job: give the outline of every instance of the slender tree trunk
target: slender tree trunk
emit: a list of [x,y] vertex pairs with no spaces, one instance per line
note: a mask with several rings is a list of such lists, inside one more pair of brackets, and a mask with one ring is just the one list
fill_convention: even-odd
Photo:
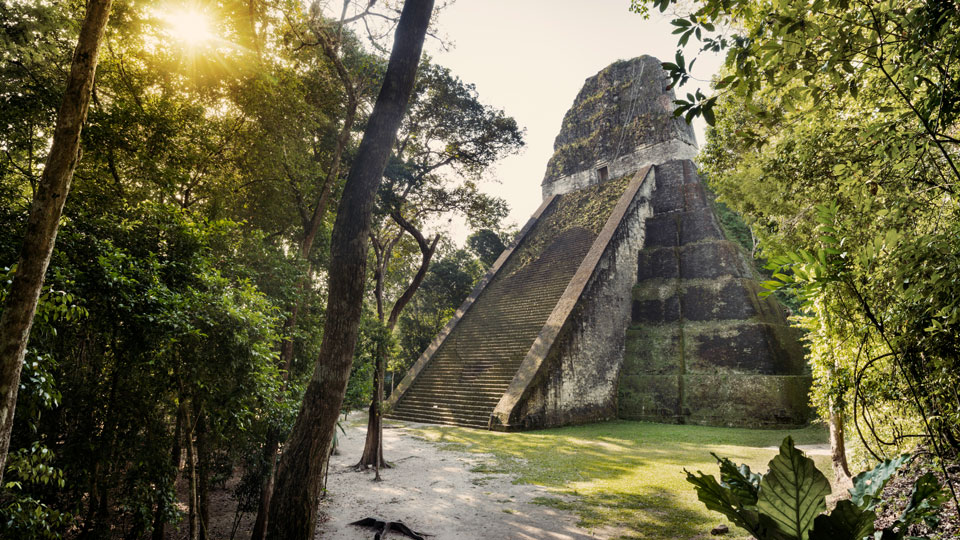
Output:
[[851,475],[846,457],[844,437],[844,416],[841,410],[831,404],[830,410],[829,427],[831,454],[831,463],[837,480],[845,482],[851,480]]
[[262,486],[258,511],[251,536],[251,540],[262,540],[266,533],[267,520],[275,483],[275,470],[277,459],[277,455],[279,448],[279,436],[275,429],[272,428],[268,431],[266,443],[264,449],[263,458],[266,464],[265,478]]
[[53,251],[59,222],[75,168],[79,159],[80,135],[90,101],[100,46],[109,16],[112,0],[88,0],[86,16],[81,28],[62,103],[58,115],[50,152],[32,203],[15,275],[0,318],[0,485],[8,451],[13,424],[21,367],[44,278]]
[[[417,273],[394,304],[386,321],[384,322],[383,277],[386,273],[384,266],[389,258],[377,262],[382,265],[377,269],[375,293],[380,321],[385,326],[387,334],[392,334],[402,311],[412,299],[425,278],[439,240],[439,234],[429,243],[417,228],[403,218],[399,212],[395,211],[391,215],[397,223],[416,240],[421,251],[422,261]],[[383,458],[382,417],[382,405],[384,398],[384,382],[387,352],[381,343],[378,347],[375,363],[374,378],[374,394],[369,410],[367,431],[364,448],[357,469],[375,468],[375,481],[381,480],[379,472],[381,467],[392,467]]]
[[[174,471],[174,482],[176,479],[181,457],[181,446],[180,442],[182,434],[183,415],[178,405],[175,425],[173,442],[170,459],[171,465]],[[152,540],[163,540],[164,536],[166,522],[165,515],[168,511],[162,492],[157,499],[157,508],[154,521],[152,536]]]
[[188,540],[198,540],[198,533],[197,482],[197,474],[196,451],[194,442],[195,426],[195,421],[189,407],[185,408],[186,439],[188,482]]
[[367,429],[364,449],[359,462],[356,466],[357,469],[366,469],[371,467],[375,469],[375,480],[380,482],[380,468],[391,466],[383,459],[382,432],[382,406],[384,389],[383,378],[386,352],[383,343],[379,343],[377,349],[373,379],[374,394],[369,407]]
[[346,389],[358,332],[366,273],[368,238],[375,195],[413,87],[425,35],[434,4],[434,0],[407,0],[404,4],[385,78],[342,195],[332,235],[329,289],[323,341],[314,372],[307,386],[302,406],[279,463],[267,534],[268,540],[306,540],[313,537],[323,480],[322,473],[329,459],[328,452]]
[[102,538],[109,530],[111,521],[109,514],[109,478],[114,466],[113,456],[114,452],[116,435],[119,428],[118,420],[114,417],[118,400],[117,395],[120,384],[121,368],[115,364],[110,375],[110,388],[102,420],[103,428],[96,440],[96,449],[94,471],[90,493],[90,513],[85,521],[84,529],[79,538]]
[[209,433],[205,415],[201,412],[197,412],[197,497],[199,510],[198,515],[198,539],[203,540],[209,540],[208,528],[210,520],[209,488],[210,476],[211,451],[209,441]]

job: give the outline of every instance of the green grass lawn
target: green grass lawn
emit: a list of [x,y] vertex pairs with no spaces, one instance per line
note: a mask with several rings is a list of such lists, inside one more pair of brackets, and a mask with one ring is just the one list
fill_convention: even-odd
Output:
[[[506,473],[515,477],[517,483],[538,484],[556,492],[559,496],[540,498],[536,502],[577,513],[584,528],[615,527],[624,538],[663,539],[710,538],[710,528],[726,522],[732,532],[723,538],[750,538],[741,530],[735,529],[719,514],[709,512],[697,499],[693,486],[685,481],[684,469],[718,475],[718,469],[711,451],[764,473],[776,451],[766,447],[778,447],[785,435],[792,435],[797,445],[820,444],[827,442],[826,430],[816,427],[794,430],[756,430],[655,424],[641,422],[616,421],[603,423],[520,433],[502,433],[443,426],[417,428],[413,432],[427,440],[446,444],[443,448],[494,455],[494,459],[476,468],[477,472]],[[828,456],[813,456],[819,468],[832,480],[833,476]]]

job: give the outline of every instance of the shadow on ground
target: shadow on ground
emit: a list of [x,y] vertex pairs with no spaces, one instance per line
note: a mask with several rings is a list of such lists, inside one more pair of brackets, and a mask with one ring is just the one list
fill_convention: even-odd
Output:
[[[535,499],[537,503],[576,513],[583,527],[623,538],[684,539],[709,537],[710,528],[726,522],[721,516],[708,511],[697,500],[695,491],[686,481],[685,470],[716,474],[717,468],[712,452],[763,471],[784,437],[790,434],[798,444],[821,444],[826,441],[826,433],[817,427],[792,430],[757,430],[654,424],[639,422],[616,421],[603,423],[521,433],[501,433],[463,428],[418,425],[410,430],[415,434],[450,449],[492,455],[475,468],[473,472],[510,474],[518,482],[547,487],[552,494]],[[827,456],[813,456],[820,469],[831,479],[832,475]],[[748,538],[731,527],[733,532],[725,538]]]

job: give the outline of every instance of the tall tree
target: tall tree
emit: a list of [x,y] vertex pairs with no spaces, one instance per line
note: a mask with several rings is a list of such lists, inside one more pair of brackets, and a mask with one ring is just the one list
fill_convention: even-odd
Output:
[[109,17],[112,0],[90,0],[80,32],[56,125],[51,148],[33,200],[15,275],[0,317],[0,481],[1,483],[11,436],[22,364],[45,274],[50,261],[63,208],[80,154],[80,135],[90,102],[100,47]]
[[322,474],[329,460],[329,450],[351,368],[361,313],[366,273],[368,238],[375,196],[414,85],[424,40],[433,10],[434,0],[407,0],[403,6],[385,78],[359,148],[357,159],[351,168],[338,208],[338,215],[332,232],[329,289],[323,342],[313,375],[307,386],[300,412],[278,466],[267,537],[272,540],[305,540],[313,536],[322,486]]
[[[345,155],[353,142],[352,135],[357,118],[375,80],[376,70],[363,70],[353,64],[376,63],[372,57],[364,54],[352,35],[344,29],[345,12],[339,21],[325,21],[314,8],[312,18],[304,23],[309,30],[304,33],[289,15],[290,30],[307,54],[314,48],[322,51],[322,58],[331,65],[338,81],[342,104],[332,150],[321,152],[315,141],[331,136],[316,128],[309,138],[304,137],[302,128],[292,128],[301,136],[298,143],[314,150],[310,160],[314,162],[305,174],[297,172],[286,152],[279,159],[301,222],[296,237],[298,255],[304,268],[297,285],[297,294],[293,301],[284,324],[285,338],[281,344],[279,362],[285,376],[290,373],[295,353],[295,336],[298,331],[301,314],[309,308],[310,293],[309,284],[315,282],[314,247],[327,218],[328,209],[336,187],[341,183],[341,170]],[[268,432],[263,453],[266,465],[258,510],[250,540],[261,540],[265,535],[275,478],[274,473],[281,434],[274,428]],[[280,123],[289,123],[287,117],[283,116]]]
[[[506,202],[479,192],[477,183],[492,164],[504,156],[517,151],[523,144],[523,132],[514,120],[502,111],[481,103],[473,86],[465,83],[442,66],[428,64],[421,68],[415,94],[394,149],[395,158],[389,167],[379,195],[378,222],[373,229],[372,238],[376,263],[374,270],[374,293],[379,320],[388,332],[393,332],[402,312],[417,292],[430,266],[440,235],[428,240],[424,225],[452,213],[460,214],[473,227],[496,227],[506,214]],[[374,395],[370,406],[366,443],[357,468],[374,467],[379,480],[379,468],[383,465],[381,409],[387,350],[380,350],[374,370]],[[409,237],[420,252],[420,263],[411,265],[409,271],[398,271],[393,252],[398,243]],[[388,307],[387,285],[389,274],[403,274],[397,291],[392,306]]]

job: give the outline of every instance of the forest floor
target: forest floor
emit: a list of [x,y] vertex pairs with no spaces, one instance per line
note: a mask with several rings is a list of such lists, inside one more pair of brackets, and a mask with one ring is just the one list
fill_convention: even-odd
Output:
[[[572,513],[533,503],[538,497],[553,496],[549,490],[539,486],[515,484],[511,475],[476,472],[494,459],[493,455],[446,450],[415,435],[416,431],[397,423],[387,422],[384,431],[384,455],[395,466],[381,471],[382,482],[373,482],[374,471],[356,472],[353,468],[362,451],[366,429],[365,415],[353,415],[344,423],[345,433],[339,433],[339,452],[331,460],[327,495],[319,509],[328,519],[318,527],[318,536],[325,539],[350,540],[370,540],[374,535],[373,531],[348,524],[369,517],[385,521],[401,521],[415,531],[428,534],[427,538],[468,540],[493,539],[577,539],[596,538],[590,532],[577,526],[578,518]],[[400,534],[390,533],[387,538],[402,538]]]
[[[381,471],[382,482],[373,482],[373,471],[356,472],[352,467],[360,457],[366,429],[365,414],[352,413],[343,424],[346,433],[339,433],[339,452],[331,460],[327,497],[322,502],[317,537],[342,540],[370,540],[375,532],[348,524],[369,517],[387,521],[401,521],[430,540],[635,538],[692,540],[711,538],[710,529],[724,523],[731,529],[724,539],[743,539],[730,524],[698,502],[693,488],[685,480],[684,469],[718,474],[712,452],[764,472],[783,438],[789,434],[832,480],[825,430],[815,427],[796,430],[755,430],[668,425],[621,421],[519,433],[501,433],[465,428],[387,421],[384,431],[384,453],[395,467]],[[211,537],[229,539],[235,505],[228,487],[212,493]],[[253,517],[247,513],[239,523],[236,539],[249,538]],[[167,535],[171,540],[185,537],[182,529]],[[392,532],[384,540],[404,538]]]

